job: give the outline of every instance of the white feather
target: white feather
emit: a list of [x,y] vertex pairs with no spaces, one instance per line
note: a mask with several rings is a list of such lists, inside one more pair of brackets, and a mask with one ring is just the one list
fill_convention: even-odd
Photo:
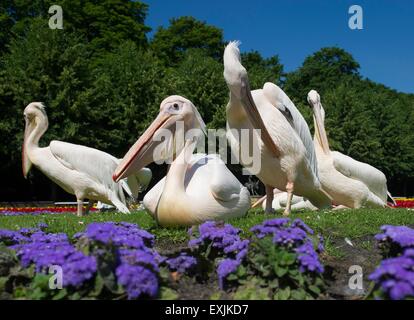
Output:
[[[282,89],[275,84],[268,82],[263,86],[263,92],[272,104],[274,106],[280,110],[281,112],[287,119],[300,138],[306,150],[306,158],[309,162],[309,164],[315,176],[318,177],[317,162],[312,136],[310,132],[309,128],[305,120],[302,115],[290,99],[285,93]],[[289,114],[291,117],[290,119]]]

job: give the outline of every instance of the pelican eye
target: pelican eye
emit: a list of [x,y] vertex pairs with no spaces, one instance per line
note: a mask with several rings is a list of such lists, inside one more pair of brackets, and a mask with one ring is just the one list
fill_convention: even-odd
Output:
[[173,106],[174,109],[177,110],[179,109],[179,107],[178,103],[174,103]]

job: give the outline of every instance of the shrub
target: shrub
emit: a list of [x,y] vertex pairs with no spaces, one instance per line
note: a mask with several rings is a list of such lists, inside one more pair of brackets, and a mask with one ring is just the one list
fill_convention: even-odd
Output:
[[384,232],[375,236],[379,247],[381,248],[384,259],[373,273],[368,278],[374,282],[373,290],[368,296],[377,299],[388,299],[397,300],[414,298],[414,230],[405,226],[397,226],[385,225],[380,228]]

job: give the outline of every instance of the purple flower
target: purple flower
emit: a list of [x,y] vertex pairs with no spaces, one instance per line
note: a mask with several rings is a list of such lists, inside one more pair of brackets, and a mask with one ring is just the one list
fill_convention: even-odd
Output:
[[155,298],[158,293],[158,279],[156,275],[151,271],[142,266],[138,266],[127,264],[121,264],[116,270],[116,274],[119,285],[120,284],[124,287],[128,295],[128,299],[136,299],[142,297],[146,297]]
[[307,233],[313,235],[314,233],[315,232],[300,219],[295,219],[291,225],[292,227],[296,227],[300,228],[306,232]]
[[255,233],[257,238],[261,239],[268,235],[273,235],[275,232],[288,224],[290,220],[289,218],[278,218],[276,219],[272,219],[263,221],[263,223],[255,226],[250,229],[251,232]]
[[141,250],[122,249],[118,252],[120,253],[121,263],[133,265],[140,265],[147,268],[151,269],[155,272],[159,272],[158,263],[155,256],[154,255],[151,250],[145,250],[147,251]]
[[53,264],[62,267],[63,275],[63,285],[68,286],[79,287],[86,281],[90,279],[95,275],[97,267],[95,258],[86,256],[82,253],[76,250],[74,246],[70,244],[65,234],[47,234],[42,231],[34,231],[38,229],[24,229],[19,231],[28,236],[22,237],[17,237],[18,242],[10,247],[15,250],[17,256],[20,260],[23,267],[27,267],[34,263],[37,273],[46,273]]
[[319,242],[318,243],[317,252],[320,253],[324,252],[325,248],[324,245],[324,239],[322,235],[318,235]]
[[[118,224],[111,222],[106,222],[104,223],[92,223],[88,225],[85,234],[88,239],[105,244],[113,244],[118,247],[122,247],[140,249],[147,247],[152,247],[154,243],[154,236],[146,231],[141,229],[136,225],[123,222],[123,223]],[[82,236],[77,233],[77,237]]]
[[314,247],[311,241],[308,241],[299,247],[295,250],[298,254],[298,259],[300,266],[300,271],[303,272],[308,271],[312,272],[323,273],[324,269],[321,263],[320,263],[318,255],[314,248]]
[[22,235],[20,232],[16,231],[15,231],[0,229],[0,242],[3,242],[8,245],[15,244],[26,241],[30,238],[27,237]]
[[369,279],[375,282],[377,286],[381,288],[385,295],[394,300],[403,299],[407,297],[414,297],[414,250],[409,249],[401,256],[383,260],[380,265],[369,277]]
[[37,228],[43,231],[48,228],[48,224],[47,224],[43,222],[41,224],[40,222],[37,226]]
[[402,281],[395,283],[391,288],[389,292],[390,298],[393,300],[400,300],[405,298],[406,297],[410,296],[414,296],[414,291],[413,286],[406,282]]
[[230,274],[235,272],[240,265],[241,264],[240,260],[228,259],[223,259],[219,264],[217,268],[217,273],[219,280],[219,285],[222,290],[224,287],[224,281],[227,277]]
[[219,253],[227,255],[235,256],[239,254],[239,252],[243,251],[242,255],[246,252],[249,242],[248,240],[241,240],[239,234],[241,230],[234,227],[228,224],[224,224],[212,221],[209,221],[204,223],[199,226],[199,237],[195,239],[189,241],[188,245],[193,248],[198,247],[203,245],[207,245],[211,244],[211,247],[216,249]]
[[195,267],[197,263],[197,259],[193,257],[186,254],[186,253],[182,252],[179,256],[172,258],[166,259],[166,263],[171,271],[176,271],[179,273],[183,274],[189,271]]
[[274,219],[265,221],[261,224],[251,228],[251,230],[259,240],[267,236],[271,236],[274,244],[285,248],[290,251],[291,250],[297,254],[297,260],[299,264],[299,268],[301,272],[311,272],[322,273],[324,269],[319,259],[318,253],[323,252],[324,249],[322,236],[318,235],[319,239],[317,250],[315,250],[312,239],[308,236],[314,234],[314,231],[310,228],[300,219],[296,219],[290,223],[290,219],[286,218],[279,219]]
[[385,225],[380,228],[384,233],[376,235],[375,239],[381,242],[390,242],[398,245],[402,248],[414,247],[414,229],[404,226],[399,226]]
[[307,237],[307,235],[305,231],[299,228],[294,228],[290,227],[283,230],[279,230],[275,232],[273,239],[274,244],[287,245],[292,245],[296,243],[302,243]]

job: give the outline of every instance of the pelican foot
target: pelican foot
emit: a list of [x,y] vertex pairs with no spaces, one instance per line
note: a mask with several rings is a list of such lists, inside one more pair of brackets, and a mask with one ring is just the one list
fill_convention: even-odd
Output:
[[290,210],[286,210],[286,208],[283,213],[283,216],[288,217],[290,214],[291,213]]

